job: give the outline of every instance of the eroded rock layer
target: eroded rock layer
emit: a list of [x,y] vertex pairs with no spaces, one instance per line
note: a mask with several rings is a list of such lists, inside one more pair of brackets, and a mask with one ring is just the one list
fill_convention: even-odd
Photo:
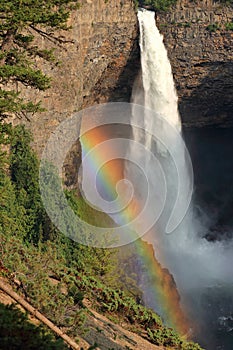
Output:
[[179,0],[174,8],[166,14],[158,15],[158,20],[161,31],[164,35],[164,39],[172,66],[179,98],[179,105],[180,111],[184,125],[198,127],[216,125],[224,127],[233,125],[233,32],[230,28],[233,18],[233,7],[224,5],[218,1],[208,0],[198,0],[194,1],[188,0]]

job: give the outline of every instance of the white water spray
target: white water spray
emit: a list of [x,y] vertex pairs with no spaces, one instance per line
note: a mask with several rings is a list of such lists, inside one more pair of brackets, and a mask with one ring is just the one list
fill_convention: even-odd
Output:
[[[144,93],[144,105],[148,108],[154,110],[159,114],[165,117],[167,121],[180,130],[181,126],[180,119],[177,107],[177,101],[178,99],[174,85],[172,72],[166,49],[163,43],[163,38],[155,24],[154,12],[144,10],[138,12],[138,17],[140,29],[140,42],[142,74],[142,78]],[[145,120],[145,123],[148,123],[153,129],[153,121],[149,120]]]
[[[176,189],[176,181],[175,168],[168,156],[162,158],[163,168],[166,174],[167,187],[168,193],[167,204],[156,228],[156,237],[151,239],[155,247],[156,256],[163,265],[168,268],[175,278],[183,302],[190,311],[190,316],[195,318],[199,325],[204,326],[208,313],[207,308],[210,304],[210,298],[212,303],[219,302],[219,294],[225,292],[227,296],[231,295],[233,283],[233,276],[231,268],[233,263],[232,250],[232,243],[208,242],[203,238],[209,226],[210,220],[201,215],[195,216],[194,204],[180,226],[170,235],[164,234],[166,221],[169,216],[169,212],[174,204],[174,193]],[[132,97],[132,103],[141,104],[153,110],[180,131],[181,125],[177,105],[177,97],[174,85],[171,67],[163,42],[163,38],[156,27],[154,13],[143,9],[138,12],[140,31],[141,67],[141,74],[134,86]],[[144,118],[143,122],[152,132],[156,125],[155,120],[151,119],[151,114],[138,115],[132,111],[132,123],[140,118]],[[133,134],[134,140],[145,143],[148,148],[153,148],[151,137],[134,130]],[[148,306],[156,308],[150,294],[145,285],[144,296]],[[189,173],[185,166],[179,174],[183,183],[189,182]],[[213,317],[221,318],[227,316],[224,314],[218,312],[226,312],[226,305],[222,305]],[[174,139],[174,147],[182,159],[184,155],[183,150],[179,148],[179,144]],[[144,160],[145,167],[150,167],[150,159]],[[130,165],[126,165],[126,172],[130,178]],[[208,347],[213,349],[214,343],[208,343]],[[134,154],[134,150],[130,148],[129,153]],[[185,192],[179,196],[185,198]],[[139,159],[144,155],[138,154]],[[220,349],[228,349],[226,346]],[[166,133],[162,126],[161,130]],[[213,333],[210,337],[214,338]],[[156,187],[156,178],[154,182]]]

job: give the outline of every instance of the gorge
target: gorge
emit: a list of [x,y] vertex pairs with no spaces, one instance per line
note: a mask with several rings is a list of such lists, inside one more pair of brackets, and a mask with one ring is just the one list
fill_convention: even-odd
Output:
[[[169,146],[181,166],[181,200],[178,204],[175,219],[179,216],[189,198],[189,188],[192,181],[191,172],[186,168],[187,154],[177,134],[182,130],[185,141],[193,163],[194,175],[194,189],[191,206],[182,223],[177,218],[175,231],[170,235],[166,229],[166,218],[174,205],[177,187],[173,187],[177,174],[163,145],[144,134],[138,133],[129,125],[124,134],[127,138],[130,134],[135,141],[142,141],[148,149],[155,151],[165,170],[165,179],[168,184],[168,196],[165,216],[161,217],[156,228],[156,241],[152,230],[144,238],[147,243],[141,241],[136,248],[140,258],[135,260],[135,266],[131,271],[143,293],[143,302],[161,314],[169,326],[177,327],[180,332],[188,332],[207,349],[232,350],[232,238],[233,234],[232,207],[233,190],[232,186],[233,106],[233,39],[232,28],[233,8],[231,2],[224,3],[212,0],[179,0],[166,12],[156,10],[156,21],[158,29],[163,35],[163,41],[154,27],[154,12],[150,12],[150,21],[146,11],[139,11],[139,24],[137,17],[137,9],[133,0],[82,0],[78,9],[72,11],[68,23],[70,30],[56,30],[54,34],[48,30],[41,35],[31,27],[26,30],[28,35],[35,34],[35,46],[54,50],[56,60],[52,63],[44,61],[41,56],[35,59],[34,66],[43,70],[51,79],[51,89],[40,91],[16,82],[15,89],[27,100],[37,102],[41,100],[45,111],[33,113],[10,115],[9,120],[15,124],[25,124],[32,132],[34,139],[32,146],[40,157],[50,135],[54,135],[58,125],[87,107],[96,106],[106,102],[129,102],[133,91],[133,102],[158,110],[158,114],[165,114],[178,133],[169,135],[169,126],[162,127],[153,122],[151,112],[146,111],[143,115],[144,126],[152,132],[159,133],[162,140],[173,136],[176,142]],[[67,154],[63,168],[63,176],[66,189],[76,189],[80,179],[77,171],[85,154],[85,144],[88,138],[76,142]],[[150,166],[153,160],[149,157],[141,157],[142,168],[148,170],[150,182],[155,189],[154,203],[148,212],[151,217],[157,204],[162,206],[163,194],[156,189],[152,179],[156,172],[163,191],[164,175]],[[128,172],[130,178],[135,169],[129,165],[123,172],[123,160],[117,160],[111,170],[111,175],[105,177],[112,180],[111,187]],[[145,185],[141,179],[143,171],[135,179],[139,196],[143,198]],[[182,327],[186,316],[191,319],[189,332]],[[128,157],[138,156],[136,149],[127,147]],[[160,57],[161,71],[153,55],[166,50]],[[101,299],[102,288],[94,286],[94,292]],[[109,195],[99,180],[99,189],[103,191],[103,197]],[[81,285],[83,276],[78,274],[75,282]],[[160,283],[163,289],[155,291],[155,282]],[[113,131],[106,129],[105,137],[98,135],[100,141]],[[145,267],[153,265],[155,274]],[[137,107],[131,120],[137,119]],[[167,289],[171,302],[166,303]],[[86,187],[90,187],[91,180],[87,178]],[[88,215],[93,217],[93,211],[86,210]],[[152,46],[159,39],[159,46]],[[60,151],[55,148],[54,155]],[[119,128],[116,135],[123,131]],[[138,300],[138,309],[142,301]],[[86,208],[81,202],[81,209]],[[138,208],[138,201],[134,207]]]
[[[140,65],[138,42],[138,26],[134,2],[113,0],[106,2],[102,0],[97,1],[83,0],[79,9],[73,12],[69,23],[73,27],[68,31],[60,31],[57,35],[61,43],[53,44],[45,37],[41,37],[35,33],[38,45],[48,49],[55,46],[55,53],[61,63],[53,66],[38,60],[38,67],[42,67],[51,77],[53,82],[51,89],[45,92],[34,92],[28,88],[20,87],[24,95],[37,101],[41,99],[48,112],[32,116],[30,122],[22,118],[36,137],[35,148],[40,153],[50,133],[60,121],[81,108],[108,101],[129,101],[134,80],[137,75]],[[232,125],[232,82],[230,78],[232,74],[232,32],[226,29],[226,24],[231,22],[233,11],[231,7],[212,0],[199,1],[179,0],[169,12],[157,12],[157,21],[159,29],[164,36],[165,43],[171,63],[176,87],[179,99],[179,108],[183,124],[186,127],[218,126],[223,127]],[[218,23],[218,28],[214,31],[209,31],[208,27],[214,23]]]
[[[216,213],[212,215],[207,212],[214,203],[210,201],[206,202],[205,207],[201,202],[206,199],[200,193],[193,201],[191,208],[181,224],[170,237],[165,235],[166,216],[159,220],[160,225],[156,232],[150,234],[148,239],[154,246],[156,257],[170,271],[174,277],[181,295],[181,303],[186,310],[193,323],[193,333],[207,349],[231,349],[231,309],[228,304],[232,305],[232,279],[229,267],[232,263],[232,244],[231,237],[232,227],[231,223],[226,229],[226,236],[221,238],[222,224],[215,231],[215,238],[209,239],[212,231],[211,227],[219,214]],[[180,122],[177,107],[177,99],[174,87],[170,65],[163,47],[162,40],[154,24],[154,13],[139,10],[140,42],[142,71],[136,81],[133,91],[132,102],[137,103],[155,111],[155,114],[139,109],[133,105],[131,124],[133,129],[134,141],[141,142],[150,150],[157,147],[163,155],[163,147],[153,144],[153,138],[147,135],[149,129],[153,136],[155,129],[166,145],[170,136],[166,124],[162,127],[156,120],[160,114],[164,117],[180,131]],[[158,180],[159,176],[152,166],[153,158],[147,158],[146,153],[139,153],[133,145],[128,154],[129,159],[135,159],[135,153],[147,176],[151,186],[162,186]],[[166,308],[161,307],[156,296],[156,290],[150,289],[150,275],[147,282],[142,283],[145,304],[161,312],[166,321]],[[175,175],[169,160],[163,162],[168,185],[168,201],[174,201],[173,195]],[[135,175],[136,169],[129,165],[126,169],[126,176],[130,179],[134,178],[134,186],[139,197],[143,198],[143,175]],[[179,169],[183,188],[183,202],[188,195],[190,168],[188,172],[184,164],[184,169]],[[188,157],[183,154],[183,150],[173,135],[173,148],[176,149],[181,159]],[[155,211],[160,199],[157,193],[151,203],[151,212]],[[133,128],[140,125],[147,130],[145,136]],[[230,212],[231,201],[228,197],[224,199],[224,205]],[[192,146],[195,147],[195,132],[186,132],[194,142]],[[214,193],[217,180],[213,180],[215,185],[209,191]],[[221,170],[215,169],[217,179]],[[117,174],[114,183],[122,177]],[[211,304],[213,308],[213,314],[208,310]],[[212,243],[217,239],[221,239],[224,241]],[[229,159],[229,166],[232,170],[232,163]],[[167,210],[171,209],[172,205],[169,203]],[[122,167],[119,162],[118,170]],[[210,336],[205,336],[207,331]],[[211,177],[215,179],[215,173]],[[218,152],[221,152],[221,145]],[[214,308],[217,303],[218,307]]]

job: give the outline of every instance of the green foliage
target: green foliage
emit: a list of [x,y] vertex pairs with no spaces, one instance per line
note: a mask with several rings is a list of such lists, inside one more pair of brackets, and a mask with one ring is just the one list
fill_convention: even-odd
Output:
[[19,204],[17,196],[15,187],[8,175],[10,162],[9,157],[9,153],[8,149],[12,139],[12,133],[13,133],[11,125],[7,124],[0,124],[0,144],[1,148],[0,153],[0,233],[9,234],[22,235],[26,229],[26,211],[24,207]]
[[73,191],[66,191],[66,196],[71,206],[78,216],[83,220],[91,225],[95,226],[106,227],[113,227],[116,225],[115,224],[111,218],[103,212],[99,210],[95,210],[92,206],[89,206],[87,202],[83,199],[81,195],[76,196],[78,195]]
[[[40,70],[36,70],[28,65],[26,60],[24,60],[24,64],[21,63],[19,57],[18,61],[20,62],[18,65],[17,63],[13,65],[7,63],[2,66],[0,66],[0,83],[3,84],[8,82],[9,81],[16,82],[20,82],[24,84],[26,86],[30,86],[36,88],[40,90],[45,90],[50,87],[50,79],[43,74]],[[16,56],[14,53],[14,58],[15,60]],[[11,53],[13,57],[13,52],[11,52]]]
[[200,347],[197,343],[191,342],[184,342],[183,344],[182,342],[181,350],[202,350],[204,349]]
[[12,180],[15,184],[18,191],[23,189],[27,192],[30,197],[29,201],[30,200],[34,200],[35,197],[34,192],[37,196],[39,195],[38,190],[39,190],[38,183],[38,173],[39,165],[38,160],[35,154],[30,147],[31,137],[29,133],[22,124],[14,128],[12,134],[10,162],[11,160],[11,176]]
[[184,28],[188,27],[191,27],[191,23],[189,22],[181,22],[177,23],[177,26],[180,27],[186,27]]
[[[66,270],[66,262],[61,247],[57,247],[56,243],[47,242],[36,247],[30,244],[24,244],[22,240],[18,237],[8,235],[0,234],[1,250],[1,260],[4,267],[9,273],[9,278],[13,275],[19,282],[19,290],[29,299],[33,306],[39,310],[60,327],[66,327],[71,334],[77,329],[81,330],[85,320],[85,313],[80,302],[81,295],[74,294],[73,289],[70,293],[70,288],[62,279],[58,277],[60,272]],[[53,278],[49,278],[50,274]]]
[[12,129],[11,125],[9,124],[4,123],[0,123],[0,147],[1,145],[0,152],[0,173],[2,173],[5,166],[8,161],[7,158],[7,153],[6,148],[10,143],[10,137]]
[[45,224],[47,216],[45,212],[41,201],[38,178],[39,170],[39,163],[37,157],[30,147],[31,137],[22,125],[13,128],[11,143],[10,162],[10,170],[12,183],[15,187],[15,192],[19,206],[23,207],[26,212],[26,226],[24,234],[26,240],[32,241],[37,244],[39,240],[44,238]]
[[0,303],[0,344],[1,350],[45,350],[64,350],[69,348],[64,344],[62,340],[56,340],[55,337],[44,328],[40,326],[36,326],[29,322],[26,314],[21,311],[14,306],[6,306]]
[[[40,196],[38,179],[39,165],[37,157],[30,147],[31,137],[23,126],[12,128],[6,124],[1,124],[0,138],[3,146],[10,145],[10,152],[2,152],[0,174],[0,232],[1,262],[6,270],[13,274],[19,280],[21,291],[29,298],[32,304],[57,324],[68,328],[71,333],[73,329],[81,328],[85,321],[85,313],[82,307],[82,300],[85,292],[72,283],[68,283],[62,272],[67,270],[67,266],[86,274],[93,274],[101,279],[108,279],[107,275],[114,266],[113,251],[83,246],[70,240],[59,233],[50,222],[43,208]],[[80,199],[71,194],[67,196],[75,209],[79,208]],[[55,187],[58,180],[54,175],[51,181]],[[49,278],[49,274],[55,277],[55,285]]]
[[150,6],[155,10],[167,11],[170,7],[176,3],[176,0],[142,0],[137,1],[137,2],[139,6]]
[[[83,304],[83,299],[88,298],[97,310],[120,322],[126,322],[140,332],[144,332],[150,341],[157,343],[159,338],[163,337],[163,345],[167,346],[179,342],[185,344],[178,336],[169,329],[163,326],[161,318],[154,312],[140,304],[140,300],[130,295],[127,290],[123,290],[122,286],[131,284],[120,282],[118,273],[116,257],[118,252],[114,250],[85,246],[71,240],[58,232],[50,222],[43,208],[40,197],[38,179],[38,160],[30,147],[31,137],[22,125],[12,129],[11,125],[1,124],[0,140],[3,146],[10,146],[10,150],[2,151],[0,174],[0,244],[1,266],[0,272],[11,281],[14,287],[17,279],[17,290],[29,299],[31,304],[60,327],[64,327],[69,334],[74,337],[85,331],[85,321],[88,314]],[[78,216],[83,220],[89,219],[89,222],[97,225],[108,226],[112,221],[104,214],[89,207],[82,197],[78,196],[74,193],[66,191],[68,202]],[[55,190],[60,183],[60,179],[51,165],[47,164],[43,168],[45,181],[49,183],[48,191]],[[87,236],[87,240],[91,239],[92,232],[82,231]],[[126,260],[129,253],[123,253]],[[54,194],[55,201],[60,201]]]
[[52,34],[48,34],[47,29],[53,30],[58,29],[68,29],[66,22],[69,16],[71,10],[78,7],[78,0],[0,0],[0,81],[1,85],[0,92],[0,118],[2,119],[12,113],[19,114],[24,113],[34,113],[42,110],[40,103],[34,103],[30,101],[24,101],[20,96],[19,91],[12,89],[12,83],[20,83],[26,86],[41,90],[49,89],[51,81],[41,70],[35,68],[33,59],[37,56],[48,61],[55,61],[53,50],[45,50],[33,45],[34,35],[27,33],[27,29],[48,37]]
[[231,5],[230,4],[232,5],[233,4],[233,0],[219,0],[219,2],[223,3]]
[[233,28],[233,21],[231,22],[227,22],[225,25],[226,30],[231,30],[232,32]]
[[172,329],[168,328],[163,328],[165,329],[157,329],[157,330],[153,332],[149,329],[148,330],[148,334],[150,338],[156,345],[173,346],[179,346],[182,342],[182,340],[180,338]]
[[205,28],[210,32],[216,32],[219,28],[219,27],[218,23],[212,23],[214,24],[210,24]]
[[203,350],[198,344],[191,342],[186,341],[181,338],[175,331],[170,328],[162,327],[164,328],[156,329],[155,331],[151,331],[150,329],[147,330],[150,341],[155,344],[160,346],[164,346],[169,348],[173,347],[178,350]]
[[23,111],[25,113],[34,113],[38,111],[42,111],[44,110],[41,106],[40,102],[35,104],[31,102],[27,102],[23,100],[23,99],[19,97],[19,93],[14,91],[8,91],[0,89],[0,120],[4,118],[10,112],[18,114],[19,113]]
[[51,0],[47,1],[43,0],[15,0],[13,1],[9,0],[7,1],[1,1],[0,13],[3,20],[0,26],[1,34],[4,35],[4,31],[12,28],[17,30],[18,28],[22,30],[26,25],[47,25],[54,28],[66,28],[66,22],[70,13],[67,10],[66,5],[69,5],[75,1],[63,0]]
[[15,193],[15,189],[10,180],[2,171],[0,177],[0,233],[7,234],[24,235],[24,230],[26,230],[26,212],[25,208],[18,203],[16,194]]
[[101,281],[95,276],[81,272],[75,269],[69,269],[60,275],[67,284],[72,285],[72,293],[76,289],[80,291],[85,292],[87,296],[89,296],[90,300],[95,300],[94,306],[100,311],[118,315],[118,316],[132,323],[137,323],[146,329],[148,327],[157,327],[162,326],[161,318],[154,312],[137,303],[135,298],[131,297],[125,292],[116,288],[113,288],[106,286],[105,281]]

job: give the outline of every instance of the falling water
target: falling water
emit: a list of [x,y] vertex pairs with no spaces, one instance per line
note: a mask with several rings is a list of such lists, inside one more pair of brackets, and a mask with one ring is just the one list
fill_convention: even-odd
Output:
[[[220,336],[215,334],[223,327],[223,320],[232,320],[232,296],[233,276],[231,268],[233,263],[231,242],[226,244],[222,242],[209,242],[203,237],[211,224],[211,219],[205,216],[200,209],[197,211],[194,203],[178,228],[170,236],[165,233],[166,220],[173,205],[176,189],[176,168],[162,146],[157,142],[157,150],[165,172],[168,192],[165,209],[156,226],[155,234],[148,238],[154,245],[157,259],[172,273],[176,281],[181,297],[181,301],[188,311],[190,316],[200,327],[196,331],[197,338],[201,340],[208,339],[204,344],[209,349],[232,349],[232,339],[229,342],[229,332],[232,337],[232,329],[226,323],[224,331],[228,340],[224,346],[219,340]],[[153,110],[166,121],[161,127],[162,132],[166,132],[167,121],[181,132],[181,126],[177,104],[177,97],[174,85],[171,67],[163,42],[163,38],[157,29],[153,12],[142,9],[138,11],[138,17],[140,29],[141,73],[136,82],[132,94],[132,102]],[[143,116],[132,110],[132,123],[143,117],[143,125],[153,132],[157,125],[155,119],[151,118],[151,114],[145,112]],[[144,134],[137,130],[133,130],[134,141],[143,142],[148,148],[153,149],[153,142],[150,135]],[[144,297],[148,306],[158,309],[149,291],[149,285],[144,284]],[[179,175],[184,184],[190,181],[188,169],[184,166]],[[174,139],[174,147],[182,159],[185,155]],[[130,165],[126,165],[127,176],[135,176]],[[150,159],[144,159],[144,166],[149,168],[151,163]],[[129,153],[134,154],[135,150],[130,148]],[[154,187],[156,187],[156,176],[154,176]],[[185,192],[180,196],[185,199]],[[209,339],[204,332],[209,332]],[[139,159],[144,154],[138,154]],[[156,201],[153,208],[156,210]]]
[[[140,42],[142,74],[142,78],[144,93],[144,105],[149,108],[166,117],[168,121],[180,130],[181,126],[177,105],[177,101],[178,99],[174,85],[172,72],[166,49],[163,43],[163,38],[155,24],[154,12],[144,10],[138,12],[138,17],[140,29]],[[153,128],[153,121],[144,121],[147,123]]]

